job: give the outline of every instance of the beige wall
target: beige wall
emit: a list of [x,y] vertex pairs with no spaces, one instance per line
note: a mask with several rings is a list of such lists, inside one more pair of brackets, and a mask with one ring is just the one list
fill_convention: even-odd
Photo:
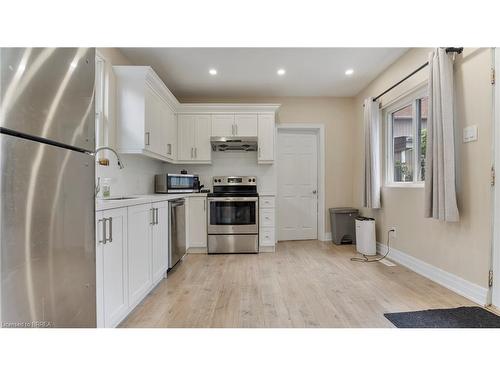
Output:
[[[492,87],[490,83],[491,49],[466,49],[462,55],[457,56],[455,63],[456,127],[458,134],[458,203],[461,217],[459,223],[445,223],[423,217],[423,188],[404,188],[382,187],[382,209],[371,212],[367,210],[366,214],[373,214],[377,220],[377,240],[386,243],[388,227],[397,226],[397,236],[392,243],[395,248],[423,261],[459,276],[473,283],[487,287],[487,275],[490,265],[491,225],[491,191],[490,182],[492,122]],[[376,79],[355,98],[355,148],[361,151],[363,146],[362,111],[362,102],[364,98],[377,95],[426,61],[429,49],[411,49]],[[399,97],[416,86],[426,81],[428,69],[425,69],[383,97],[381,101],[383,106]],[[356,205],[361,205],[362,155],[355,152],[354,201]],[[461,140],[462,128],[470,125],[478,125],[478,141],[464,144]],[[386,158],[382,152],[382,162]]]
[[325,216],[325,232],[330,232],[330,222],[328,212],[328,207],[348,206],[352,205],[353,199],[353,158],[355,151],[352,146],[354,126],[353,120],[354,108],[354,98],[325,97],[273,97],[269,98],[255,98],[233,99],[221,98],[208,100],[201,98],[181,98],[180,102],[219,102],[228,103],[232,102],[261,103],[280,103],[281,107],[278,113],[278,123],[296,123],[325,124],[325,205],[326,209]]

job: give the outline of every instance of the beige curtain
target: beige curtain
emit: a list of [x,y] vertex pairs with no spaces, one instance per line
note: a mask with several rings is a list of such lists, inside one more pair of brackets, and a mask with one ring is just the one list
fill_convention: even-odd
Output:
[[379,108],[379,103],[374,101],[371,97],[364,100],[364,132],[365,142],[364,173],[363,206],[367,208],[371,208],[376,209],[381,207],[380,202],[380,152],[379,121],[380,117]]
[[425,217],[433,218],[444,221],[455,222],[459,220],[459,215],[457,204],[455,184],[455,156],[454,133],[453,100],[453,64],[452,57],[447,54],[444,48],[436,48],[429,56],[429,80],[428,84],[429,96],[428,122],[426,156],[425,191]]

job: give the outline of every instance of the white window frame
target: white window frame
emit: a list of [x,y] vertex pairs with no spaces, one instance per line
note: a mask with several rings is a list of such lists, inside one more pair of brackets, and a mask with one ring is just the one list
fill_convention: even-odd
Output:
[[[426,85],[415,90],[392,103],[383,109],[383,114],[385,134],[385,187],[392,187],[423,188],[425,183],[424,181],[419,181],[419,168],[418,164],[419,146],[420,148],[417,122],[417,101],[428,96],[427,85]],[[414,180],[406,182],[402,181],[394,181],[394,159],[392,132],[392,123],[391,118],[392,114],[405,107],[412,104],[412,120],[414,147]]]

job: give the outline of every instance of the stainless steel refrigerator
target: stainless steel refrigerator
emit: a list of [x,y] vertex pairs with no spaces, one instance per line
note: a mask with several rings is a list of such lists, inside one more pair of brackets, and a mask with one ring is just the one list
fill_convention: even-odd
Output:
[[95,291],[95,248],[94,161],[95,133],[94,88],[95,50],[88,48],[0,48],[0,179],[1,313],[2,327],[96,327]]

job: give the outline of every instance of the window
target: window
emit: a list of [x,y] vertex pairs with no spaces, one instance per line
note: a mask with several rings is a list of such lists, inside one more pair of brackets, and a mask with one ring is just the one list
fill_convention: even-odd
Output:
[[104,117],[104,101],[105,89],[104,70],[105,62],[102,57],[96,54],[95,71],[95,135],[96,139],[95,142],[97,147],[103,146],[105,144]]
[[386,149],[387,151],[387,158],[386,171],[388,184],[421,184],[425,179],[425,159],[427,132],[428,101],[425,92],[420,92],[402,100],[385,111],[387,139]]

